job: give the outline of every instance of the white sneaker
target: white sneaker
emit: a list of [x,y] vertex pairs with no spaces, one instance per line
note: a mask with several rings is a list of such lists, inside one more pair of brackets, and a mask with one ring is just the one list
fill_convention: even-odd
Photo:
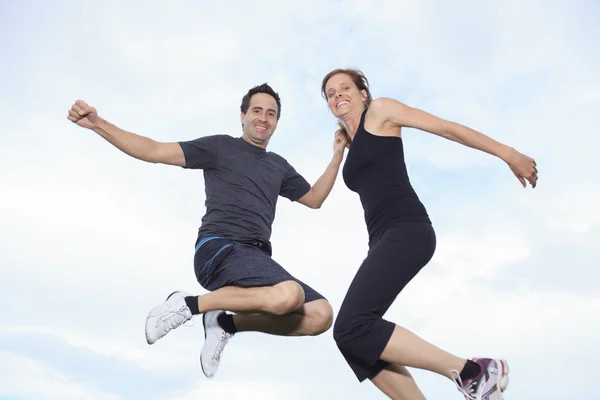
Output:
[[224,348],[228,341],[233,335],[222,329],[217,320],[218,316],[225,313],[222,311],[209,311],[203,315],[203,322],[205,333],[205,341],[200,358],[202,370],[206,377],[211,378],[215,375],[219,366],[221,356]]
[[481,366],[481,373],[476,377],[463,381],[460,378],[459,371],[451,371],[454,377],[459,390],[465,397],[466,400],[503,400],[503,393],[506,389],[508,384],[508,375],[509,371],[508,364],[505,360],[499,359],[479,358],[475,358],[471,360]]
[[173,293],[162,303],[154,307],[149,313],[147,317],[145,330],[146,334],[147,343],[152,344],[164,336],[170,331],[182,325],[192,318],[192,314],[184,299],[191,294],[178,291]]

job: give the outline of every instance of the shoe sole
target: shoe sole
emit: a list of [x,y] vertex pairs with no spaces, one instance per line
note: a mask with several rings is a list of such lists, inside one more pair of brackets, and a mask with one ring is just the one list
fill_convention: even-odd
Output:
[[[210,379],[211,378],[215,375],[211,376],[205,371],[202,361],[202,353],[200,356],[200,363],[202,371],[205,376]],[[204,315],[203,313],[202,322],[204,331],[205,343],[206,341],[207,336],[206,331],[206,325],[205,321],[206,317],[206,312]]]
[[502,396],[508,385],[509,381],[509,367],[507,361],[503,359],[501,359],[497,361],[499,361],[501,365],[501,370],[500,377],[498,381],[498,386],[500,389],[500,399],[502,400],[504,396]]
[[175,291],[173,292],[167,296],[166,300],[164,301],[168,301],[170,297],[171,298],[174,295],[181,292],[182,291]]

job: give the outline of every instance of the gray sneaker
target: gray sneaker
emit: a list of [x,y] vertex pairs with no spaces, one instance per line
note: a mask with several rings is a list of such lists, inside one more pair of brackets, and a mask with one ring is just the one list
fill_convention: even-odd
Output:
[[453,370],[452,372],[459,391],[464,395],[466,400],[503,400],[502,395],[508,385],[508,376],[509,370],[507,362],[501,359],[476,358],[471,360],[480,365],[481,371],[479,375],[471,379],[461,380],[459,372]]

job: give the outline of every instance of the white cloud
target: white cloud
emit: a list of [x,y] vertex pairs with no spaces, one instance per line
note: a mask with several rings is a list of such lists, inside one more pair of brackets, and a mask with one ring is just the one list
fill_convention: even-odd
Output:
[[84,398],[92,400],[122,400],[120,396],[95,392],[77,382],[72,381],[51,369],[38,363],[34,360],[0,351],[0,396],[14,396],[18,398],[40,398],[52,400],[78,400]]

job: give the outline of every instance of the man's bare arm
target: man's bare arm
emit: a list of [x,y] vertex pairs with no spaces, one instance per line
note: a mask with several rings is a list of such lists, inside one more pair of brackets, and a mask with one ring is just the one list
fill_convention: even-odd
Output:
[[186,166],[185,156],[181,147],[178,142],[167,142],[169,143],[158,142],[150,138],[126,131],[99,117],[95,108],[91,107],[81,100],[78,100],[72,107],[69,113],[68,119],[80,126],[92,130],[98,134],[121,151],[130,156],[148,162],[155,163],[159,163],[184,167]]

